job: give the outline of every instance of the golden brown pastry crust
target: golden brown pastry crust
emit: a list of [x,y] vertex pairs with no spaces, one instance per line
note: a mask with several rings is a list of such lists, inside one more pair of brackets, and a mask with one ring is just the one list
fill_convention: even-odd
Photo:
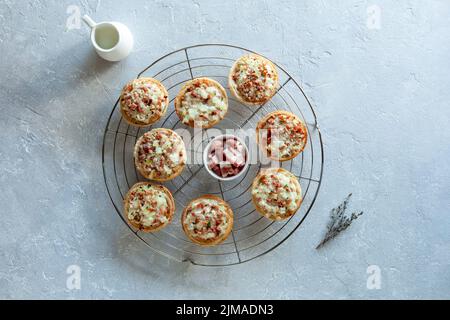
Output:
[[[154,177],[154,171],[147,171],[143,165],[139,162],[138,158],[138,154],[141,142],[144,136],[141,136],[137,141],[135,146],[134,151],[135,166],[142,176],[148,179],[156,181],[163,182],[171,180],[181,174],[185,166],[186,162],[185,160],[180,164],[172,168],[173,173],[165,177]],[[184,157],[186,157],[186,152],[185,148],[184,143],[179,135],[175,132],[169,129],[163,128],[156,128],[146,133],[146,134],[152,132],[156,131],[165,132],[169,134],[174,134],[178,137],[177,140],[179,139],[179,143],[183,144]]]
[[184,98],[185,94],[187,90],[196,86],[203,84],[207,86],[213,86],[217,88],[221,93],[225,100],[226,106],[226,110],[223,115],[216,120],[212,120],[208,119],[208,124],[200,127],[206,129],[207,129],[212,127],[224,119],[228,110],[228,97],[226,91],[221,84],[214,80],[206,77],[202,77],[200,78],[196,78],[185,83],[176,97],[174,102],[175,108],[176,113],[180,119],[181,122],[191,127],[196,127],[194,122],[187,123],[183,122],[183,117],[180,110],[182,106],[182,102]]
[[[175,204],[174,199],[170,191],[166,187],[159,185],[153,184],[149,182],[138,182],[130,188],[125,197],[123,201],[124,205],[124,215],[128,222],[134,227],[144,232],[155,232],[162,229],[168,225],[172,221],[173,215],[175,211]],[[129,219],[128,215],[129,213],[129,205],[132,192],[141,186],[145,185],[149,185],[155,188],[159,189],[165,194],[169,208],[169,211],[166,217],[168,220],[168,222],[155,227],[151,226],[144,226],[140,224],[133,220]]]
[[[120,111],[124,120],[128,123],[134,126],[141,127],[146,127],[151,125],[156,122],[164,116],[168,108],[169,102],[168,93],[166,89],[162,84],[162,83],[155,79],[147,77],[142,78],[134,79],[125,85],[121,92],[119,103],[120,103]],[[155,111],[152,117],[151,117],[145,122],[140,121],[131,117],[126,111],[127,107],[124,103],[124,98],[127,93],[127,89],[131,84],[136,83],[148,82],[154,84],[162,91],[163,101],[165,104],[164,108],[162,105],[157,106],[158,110]]]
[[[301,187],[299,182],[297,178],[290,172],[283,168],[269,168],[265,169],[262,169],[258,175],[254,178],[252,185],[252,201],[257,211],[262,215],[271,220],[277,221],[286,219],[294,215],[300,207],[301,203],[302,203],[303,199],[301,195]],[[293,186],[300,196],[298,200],[296,201],[296,205],[295,210],[287,210],[287,212],[283,214],[279,213],[275,213],[275,214],[267,212],[264,208],[260,206],[253,192],[254,189],[257,188],[260,182],[260,179],[266,175],[275,174],[280,173],[278,172],[282,172],[290,176],[290,182],[291,186]]]
[[[248,54],[243,56],[236,60],[231,69],[228,78],[228,82],[230,91],[235,98],[240,102],[246,105],[253,106],[259,106],[264,104],[268,102],[276,93],[278,89],[279,85],[279,79],[276,67],[275,67],[274,63],[269,60],[268,59],[256,54]],[[253,57],[257,59],[262,61],[266,65],[270,65],[274,71],[273,78],[275,84],[272,89],[270,94],[266,95],[261,99],[250,99],[243,96],[239,91],[236,83],[233,77],[237,66],[241,59],[245,59],[247,57]]]
[[[258,145],[265,151],[266,156],[273,160],[280,161],[287,161],[292,159],[299,155],[305,148],[307,143],[308,135],[308,131],[306,126],[300,118],[294,114],[290,112],[282,110],[276,110],[278,111],[271,112],[258,122],[256,130],[256,136]],[[300,148],[294,152],[289,156],[280,157],[274,156],[276,155],[269,154],[267,149],[260,140],[260,130],[264,128],[268,120],[273,117],[284,116],[282,115],[290,117],[295,117],[299,122],[302,128],[301,129],[304,134],[301,140],[296,145],[300,146]]]
[[[213,246],[221,243],[228,237],[232,230],[234,221],[233,212],[229,204],[222,199],[216,196],[212,195],[204,195],[190,201],[188,205],[184,209],[182,214],[181,223],[184,231],[187,237],[192,241],[197,244],[204,246]],[[226,215],[228,216],[229,220],[227,227],[223,235],[215,238],[207,239],[202,239],[194,236],[189,230],[185,222],[187,211],[192,202],[202,199],[208,199],[215,200],[225,206],[226,210]]]

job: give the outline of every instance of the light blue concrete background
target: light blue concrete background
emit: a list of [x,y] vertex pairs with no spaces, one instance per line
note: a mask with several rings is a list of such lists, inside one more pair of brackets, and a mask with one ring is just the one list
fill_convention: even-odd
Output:
[[[445,0],[415,1],[169,1],[19,1],[3,0],[0,5],[0,127],[2,131],[0,149],[0,298],[7,298],[282,298],[450,298],[450,106],[450,2]],[[295,235],[273,253],[249,263],[229,268],[200,268],[169,261],[151,252],[130,233],[113,210],[103,183],[100,153],[103,131],[110,109],[124,82],[136,75],[143,67],[163,54],[183,46],[206,42],[222,42],[244,46],[263,53],[286,67],[303,86],[315,105],[324,138],[326,162],[322,188],[313,211]],[[66,31],[67,7],[74,4],[97,20],[118,20],[128,25],[136,37],[136,49],[127,60],[117,64],[108,64],[98,59],[90,46],[87,27]],[[322,237],[330,209],[350,192],[354,192],[353,207],[363,209],[366,213],[342,235],[321,251],[313,249]],[[70,291],[66,287],[66,268],[73,263],[81,267],[81,290]],[[368,265],[378,265],[381,271],[381,290],[369,290],[366,286]],[[372,5],[380,9],[380,29],[372,23]]]

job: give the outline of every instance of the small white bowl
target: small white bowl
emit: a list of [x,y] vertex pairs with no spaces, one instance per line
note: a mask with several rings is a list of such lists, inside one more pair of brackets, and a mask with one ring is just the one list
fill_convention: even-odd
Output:
[[[212,139],[208,144],[204,150],[203,153],[203,163],[207,171],[212,177],[221,181],[231,181],[238,178],[239,177],[248,169],[249,163],[249,153],[247,145],[245,144],[243,140],[234,135],[230,134],[225,134],[223,135],[217,136]],[[235,139],[241,143],[244,147],[246,159],[244,166],[240,172],[237,175],[229,177],[224,178],[219,176],[210,169],[208,165],[208,160],[209,162],[208,156],[210,152],[211,146],[213,142],[218,140],[229,139],[227,138],[231,138]]]

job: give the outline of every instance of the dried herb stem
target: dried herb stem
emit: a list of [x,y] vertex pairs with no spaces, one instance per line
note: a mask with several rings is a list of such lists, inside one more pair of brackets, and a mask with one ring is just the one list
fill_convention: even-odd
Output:
[[327,226],[327,232],[322,240],[316,248],[316,249],[320,249],[322,247],[331,240],[335,238],[338,234],[345,230],[351,225],[352,221],[356,219],[364,213],[362,211],[358,212],[354,212],[349,216],[345,214],[352,194],[351,192],[338,207],[332,209],[330,216],[330,221]]

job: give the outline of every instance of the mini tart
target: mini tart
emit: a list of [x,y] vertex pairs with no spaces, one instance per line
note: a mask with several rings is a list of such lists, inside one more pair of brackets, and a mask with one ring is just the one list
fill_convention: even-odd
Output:
[[272,62],[265,58],[255,54],[249,54],[243,56],[236,61],[232,67],[228,79],[229,85],[231,93],[242,103],[249,105],[262,105],[271,99],[277,91],[279,84],[277,71],[275,66]]
[[306,146],[308,133],[306,125],[294,114],[286,111],[279,111],[281,110],[270,113],[258,122],[256,131],[257,141],[260,146],[265,152],[268,157],[274,160],[281,161],[291,160],[302,152]]
[[186,152],[184,143],[180,136],[175,132],[169,129],[161,128],[156,128],[146,133],[137,140],[134,150],[134,156],[136,168],[145,178],[161,182],[171,180],[180,174],[184,168],[186,163]]
[[271,220],[281,220],[286,219],[294,215],[299,208],[302,202],[302,194],[300,184],[297,178],[290,172],[282,168],[269,168],[261,171],[254,180],[252,186],[252,200],[258,212]]
[[168,225],[171,221],[175,210],[175,206],[173,196],[167,188],[161,185],[156,185],[146,182],[141,182],[134,185],[128,192],[124,200],[124,215],[132,226],[140,230],[147,232],[153,232],[161,229]]
[[231,207],[221,198],[211,195],[205,195],[191,201],[185,208],[182,215],[182,226],[185,233],[190,240],[202,246],[211,246],[216,245],[224,241],[229,235],[233,226],[233,213]]
[[158,81],[152,78],[141,78],[130,81],[123,89],[120,98],[120,110],[123,117],[126,121],[132,125],[141,127],[148,126],[158,121],[166,112],[169,104],[168,93],[164,86]]
[[175,110],[182,123],[183,123],[191,127],[204,128],[210,128],[222,120],[226,115],[228,108],[228,98],[225,90],[218,82],[208,78],[196,78],[186,83],[180,91],[175,100]]

